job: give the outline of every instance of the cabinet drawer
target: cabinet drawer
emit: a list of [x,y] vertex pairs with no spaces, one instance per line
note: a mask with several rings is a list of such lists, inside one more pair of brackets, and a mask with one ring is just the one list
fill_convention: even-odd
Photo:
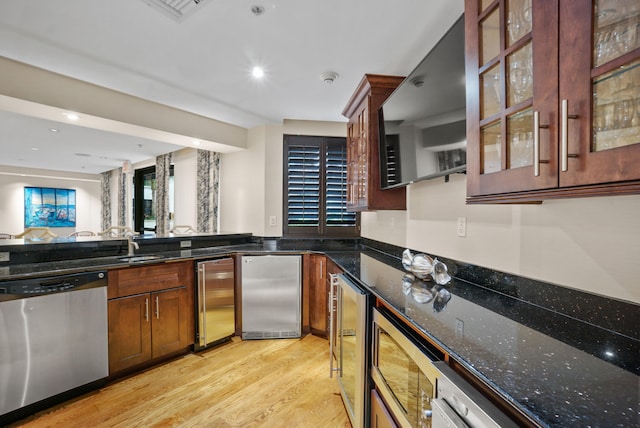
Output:
[[181,263],[167,263],[148,266],[134,267],[109,271],[108,276],[108,299],[151,292],[170,288],[174,288],[191,284],[187,277],[191,273],[189,269],[190,263],[179,262]]

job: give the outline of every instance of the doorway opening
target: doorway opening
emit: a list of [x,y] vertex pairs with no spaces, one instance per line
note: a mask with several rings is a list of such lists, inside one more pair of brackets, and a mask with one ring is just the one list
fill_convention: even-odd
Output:
[[[134,201],[133,205],[134,217],[134,230],[141,234],[156,232],[157,221],[156,170],[155,166],[148,167],[135,170],[134,177]],[[174,198],[174,166],[170,165],[169,190],[169,229],[173,228]]]

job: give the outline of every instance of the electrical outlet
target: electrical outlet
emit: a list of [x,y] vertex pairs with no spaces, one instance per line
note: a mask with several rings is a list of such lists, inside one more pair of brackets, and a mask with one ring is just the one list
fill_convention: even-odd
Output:
[[0,262],[6,262],[10,261],[10,253],[8,252],[0,252]]
[[456,318],[455,323],[455,335],[460,338],[464,336],[464,322],[461,320]]
[[269,226],[276,226],[277,222],[277,217],[275,216],[270,216],[269,219]]
[[457,236],[462,237],[466,237],[466,217],[458,217],[457,222]]

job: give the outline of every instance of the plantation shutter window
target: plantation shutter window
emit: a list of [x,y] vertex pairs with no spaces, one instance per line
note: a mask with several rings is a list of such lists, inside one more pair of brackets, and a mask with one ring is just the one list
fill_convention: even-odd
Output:
[[284,236],[343,236],[348,237],[359,236],[359,213],[348,212],[346,208],[347,191],[346,170],[346,139],[334,137],[298,136],[286,135],[284,147],[284,187],[283,192]]
[[348,227],[352,227],[356,226],[356,213],[347,211],[346,205],[347,199],[347,161],[346,144],[329,140],[326,145],[326,214],[325,216],[326,226]]
[[288,163],[288,223],[292,226],[318,226],[320,215],[320,204],[321,190],[320,181],[321,177],[320,170],[320,148],[307,145],[293,145],[289,147],[287,165]]

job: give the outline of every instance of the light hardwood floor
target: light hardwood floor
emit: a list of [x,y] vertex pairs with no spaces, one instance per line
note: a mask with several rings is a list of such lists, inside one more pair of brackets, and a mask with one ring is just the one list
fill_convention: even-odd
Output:
[[131,377],[110,384],[103,388],[35,415],[12,426],[19,427],[258,427],[351,427],[340,396],[337,381],[328,377],[328,345],[326,340],[309,335],[301,339],[257,340],[245,341],[235,338],[231,343],[195,354],[190,354]]

